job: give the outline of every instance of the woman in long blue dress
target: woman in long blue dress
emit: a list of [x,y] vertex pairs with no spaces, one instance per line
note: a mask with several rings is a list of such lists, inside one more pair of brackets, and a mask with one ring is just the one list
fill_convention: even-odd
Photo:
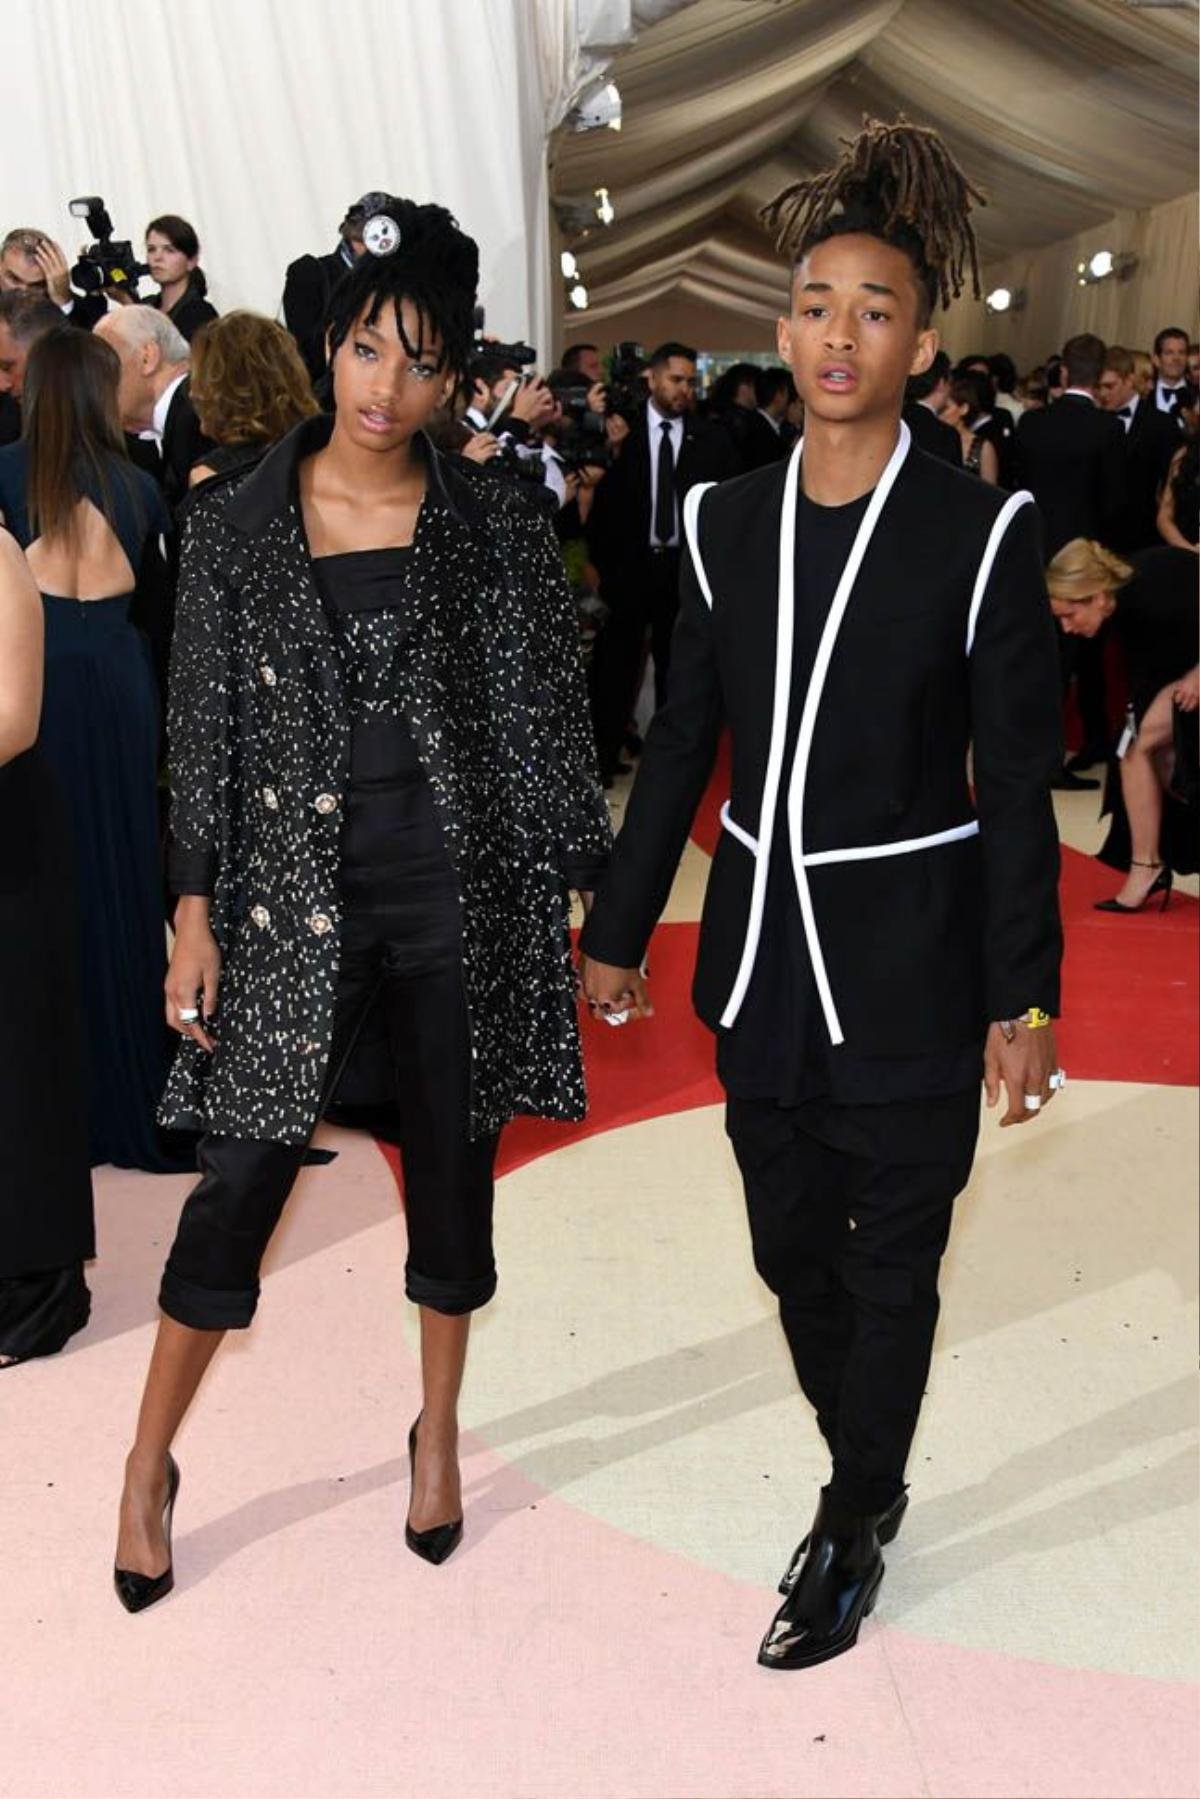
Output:
[[45,619],[45,690],[38,748],[67,805],[76,867],[90,1162],[168,1172],[186,1165],[156,1126],[156,1110],[166,1079],[170,1049],[162,1006],[166,959],[156,785],[160,723],[157,693],[147,642],[130,621],[130,607],[170,525],[157,483],[127,459],[117,406],[119,362],[109,345],[67,325],[47,332],[30,353],[25,382],[23,439],[0,451],[0,513],[24,549],[41,592]]

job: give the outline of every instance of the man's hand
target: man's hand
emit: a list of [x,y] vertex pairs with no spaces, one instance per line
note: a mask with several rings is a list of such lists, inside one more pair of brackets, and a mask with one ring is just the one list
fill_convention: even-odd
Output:
[[[1015,1039],[1009,1044],[998,1022],[989,1026],[985,1049],[984,1080],[988,1109],[995,1108],[1000,1098],[1001,1082],[1007,1091],[1008,1108],[1001,1122],[1001,1128],[1025,1123],[1037,1118],[1054,1097],[1057,1090],[1050,1085],[1050,1076],[1059,1069],[1053,1026],[1034,1029],[1017,1022]],[[1026,1096],[1040,1100],[1039,1106],[1030,1108],[1025,1105]]]
[[523,383],[514,397],[511,408],[512,417],[523,421],[533,429],[547,424],[556,411],[556,399],[543,377],[538,376],[527,383]]
[[637,968],[621,968],[596,961],[584,955],[580,959],[580,979],[583,992],[593,1016],[603,1018],[612,1013],[624,1012],[635,1018],[653,1017],[653,1007],[650,1001],[646,981]]
[[61,307],[72,301],[67,260],[62,250],[54,241],[43,237],[33,254],[46,280],[49,299]]
[[1183,678],[1174,689],[1172,697],[1175,705],[1184,712],[1195,712],[1200,706],[1200,668],[1193,668]]
[[601,416],[607,416],[607,396],[604,382],[596,382],[588,390],[586,400],[587,409],[594,414]]

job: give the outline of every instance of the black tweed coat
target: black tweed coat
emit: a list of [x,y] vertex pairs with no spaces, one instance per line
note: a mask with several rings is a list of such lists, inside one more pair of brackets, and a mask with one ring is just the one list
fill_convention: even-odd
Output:
[[[297,465],[327,440],[333,421],[323,416],[299,425],[254,472],[200,494],[186,520],[170,693],[171,880],[176,892],[212,893],[212,927],[224,959],[215,1054],[183,1041],[160,1110],[164,1125],[291,1143],[305,1141],[318,1116],[326,1077],[339,958],[339,844],[349,765],[350,721],[338,649],[314,582],[298,497]],[[585,1100],[568,932],[568,888],[594,885],[607,861],[611,830],[594,756],[573,610],[553,529],[516,490],[442,457],[421,438],[430,476],[415,533],[406,608],[411,638],[400,695],[431,785],[462,895],[464,973],[473,1049],[472,1132],[489,1134],[519,1112],[570,1120],[584,1115]]]

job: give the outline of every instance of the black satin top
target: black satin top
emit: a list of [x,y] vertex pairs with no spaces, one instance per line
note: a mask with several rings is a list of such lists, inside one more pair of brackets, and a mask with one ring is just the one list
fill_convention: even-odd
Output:
[[352,727],[351,780],[355,787],[424,776],[416,744],[400,707],[397,671],[408,652],[409,629],[405,614],[404,593],[412,551],[410,546],[336,554],[315,559],[312,566],[322,600],[340,641],[349,682]]

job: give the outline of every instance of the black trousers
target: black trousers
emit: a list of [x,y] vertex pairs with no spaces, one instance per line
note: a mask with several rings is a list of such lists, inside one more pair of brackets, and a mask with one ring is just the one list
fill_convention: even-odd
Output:
[[743,1176],[756,1269],[779,1299],[781,1319],[798,1377],[833,1456],[832,1491],[844,1509],[858,1515],[884,1510],[900,1492],[926,1382],[939,1307],[938,1268],[948,1237],[954,1199],[969,1180],[978,1132],[980,1093],[976,1086],[948,1098],[875,1106],[838,1106],[824,1099],[785,1109],[770,1101],[729,1098],[726,1127]]
[[[471,1046],[461,961],[461,911],[457,887],[441,841],[429,793],[414,788],[404,809],[350,799],[343,884],[345,909],[326,1094],[332,1091],[352,1050],[379,1048],[390,1063],[404,1177],[408,1246],[405,1289],[413,1302],[453,1316],[480,1308],[495,1294],[496,1276],[492,1244],[493,1170],[498,1137],[469,1137]],[[169,1317],[197,1329],[243,1328],[257,1309],[260,1263],[304,1159],[305,1146],[207,1134],[198,1149],[201,1179],[188,1197],[163,1277],[159,1303]],[[384,1041],[364,1045],[365,1027]]]
[[597,640],[589,673],[589,685],[601,777],[611,779],[619,760],[622,743],[636,702],[648,632],[655,665],[655,707],[663,705],[667,693],[672,639],[679,606],[680,550],[667,549],[647,554],[646,560],[629,564],[621,574],[606,581],[603,596],[612,612]]

